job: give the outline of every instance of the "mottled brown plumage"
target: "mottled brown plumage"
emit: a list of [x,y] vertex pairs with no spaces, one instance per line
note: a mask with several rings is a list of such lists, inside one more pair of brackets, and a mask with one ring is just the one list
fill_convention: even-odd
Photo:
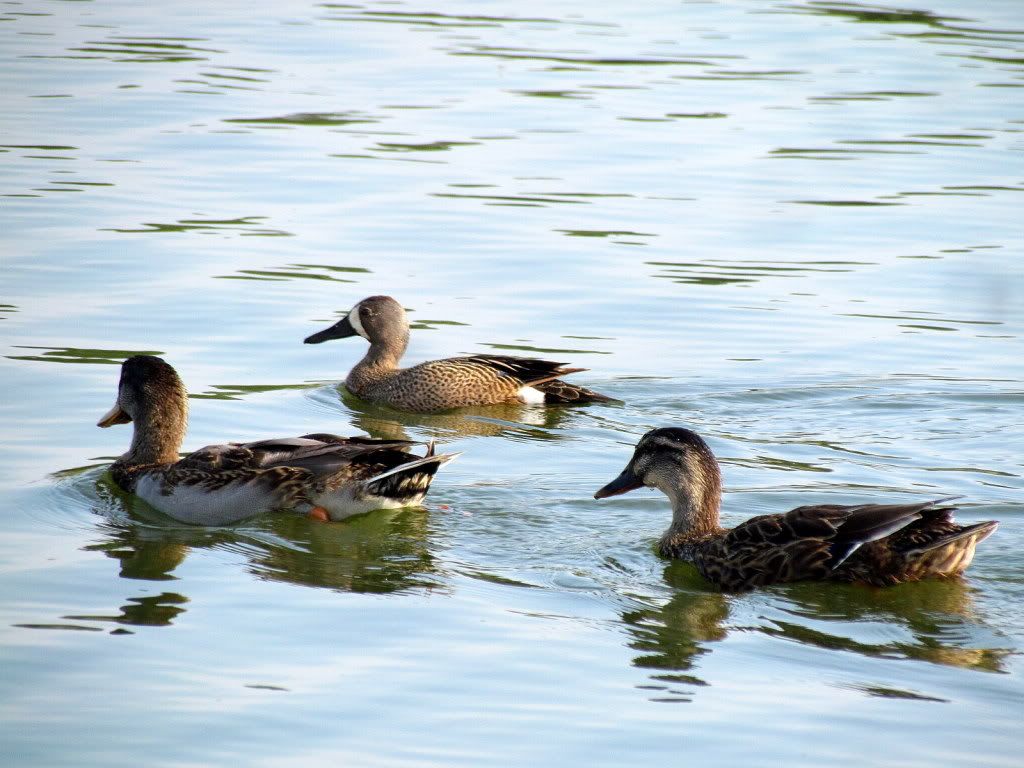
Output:
[[110,467],[113,480],[118,486],[182,522],[210,525],[225,524],[277,509],[311,512],[337,519],[383,507],[401,507],[420,503],[437,469],[455,455],[435,455],[432,444],[424,457],[407,452],[413,441],[349,438],[323,433],[253,442],[206,446],[180,459],[177,454],[186,432],[187,398],[184,386],[174,369],[160,358],[139,355],[124,361],[116,405],[98,422],[101,427],[134,421],[133,446]]
[[402,370],[398,364],[408,345],[409,329],[404,308],[389,296],[371,296],[357,303],[345,318],[334,325],[305,339],[305,343],[315,344],[332,339],[361,335],[371,343],[366,355],[348,374],[345,383],[350,392],[363,399],[414,412],[432,412],[461,407],[516,402],[572,403],[607,402],[613,399],[585,388],[562,381],[560,377],[586,369],[567,368],[561,363],[538,359],[496,355],[477,355],[429,361]]
[[900,504],[826,505],[801,506],[786,513],[757,516],[730,530],[719,527],[721,480],[718,464],[708,445],[694,432],[676,427],[649,431],[639,442],[630,462],[618,477],[595,494],[595,499],[620,494],[645,485],[657,488],[671,498],[674,520],[659,542],[659,550],[665,556],[692,562],[704,578],[726,590],[744,590],[776,583],[806,580],[831,580],[884,586],[907,581],[959,575],[969,566],[977,544],[996,530],[995,520],[963,526],[953,521],[954,506],[943,505],[944,500]]

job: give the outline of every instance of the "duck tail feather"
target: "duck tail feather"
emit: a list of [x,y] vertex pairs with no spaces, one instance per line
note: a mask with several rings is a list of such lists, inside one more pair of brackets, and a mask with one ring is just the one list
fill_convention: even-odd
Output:
[[939,537],[921,546],[907,550],[906,555],[912,557],[969,538],[974,537],[973,545],[979,543],[990,536],[998,528],[998,521],[985,521],[979,523],[968,525],[953,533]]
[[427,471],[432,475],[441,466],[461,455],[461,452],[447,454],[432,454],[410,461],[361,481],[362,485],[369,485],[396,475],[409,473],[415,470]]
[[578,385],[566,382],[556,377],[540,382],[533,382],[529,384],[544,394],[546,403],[578,403],[601,402],[621,402],[621,401]]

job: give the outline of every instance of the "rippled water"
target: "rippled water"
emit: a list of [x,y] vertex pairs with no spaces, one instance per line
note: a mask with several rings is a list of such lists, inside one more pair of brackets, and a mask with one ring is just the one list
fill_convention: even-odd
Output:
[[[1018,765],[1021,751],[1024,443],[1022,207],[1024,200],[1024,7],[1016,0],[950,0],[905,8],[841,2],[653,2],[605,7],[573,2],[215,3],[33,0],[0,5],[0,214],[3,234],[1,547],[2,751],[12,765],[628,765],[642,761],[750,765]],[[649,490],[597,504],[590,495],[619,471],[640,433],[664,425],[687,425],[703,433],[724,462],[726,523],[812,501],[879,501],[963,495],[962,519],[1003,521],[964,579],[883,589],[804,584],[735,596],[710,591],[688,567],[660,560],[651,546],[669,519],[665,499]],[[113,400],[120,359],[139,351],[165,355],[194,393],[188,445],[318,431],[432,437],[465,455],[440,473],[425,506],[330,525],[274,516],[223,529],[184,528],[114,491],[102,468],[128,445],[128,430],[94,428]],[[575,377],[625,404],[546,410],[515,408],[416,417],[365,405],[335,388],[365,347],[359,339],[308,348],[300,340],[370,293],[392,293],[413,311],[412,360],[494,350],[541,354],[592,369]]]

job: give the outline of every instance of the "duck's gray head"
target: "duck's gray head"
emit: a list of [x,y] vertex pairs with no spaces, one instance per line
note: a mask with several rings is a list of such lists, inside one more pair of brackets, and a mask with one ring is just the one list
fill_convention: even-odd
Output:
[[183,383],[173,367],[160,358],[148,355],[136,355],[126,359],[122,364],[116,404],[98,421],[97,426],[104,428],[119,424],[138,422],[156,417],[162,420],[184,421],[187,411],[187,394]]
[[[646,433],[639,441],[629,462],[618,476],[595,493],[594,498],[600,499],[625,493],[644,486],[656,488],[668,496],[677,512],[684,511],[686,517],[714,517],[709,522],[716,525],[721,491],[721,477],[718,464],[711,450],[702,438],[693,431],[683,428],[659,428]],[[686,519],[687,527],[694,527],[698,521]]]
[[400,338],[408,333],[408,323],[404,309],[396,300],[389,296],[379,295],[366,298],[358,302],[343,319],[330,327],[306,338],[303,343],[318,344],[325,341],[359,335],[372,343]]

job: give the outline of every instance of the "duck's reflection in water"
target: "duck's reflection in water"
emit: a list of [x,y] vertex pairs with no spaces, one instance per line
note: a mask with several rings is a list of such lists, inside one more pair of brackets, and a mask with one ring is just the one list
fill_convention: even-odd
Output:
[[436,590],[445,586],[429,546],[429,515],[423,508],[406,508],[398,510],[381,510],[340,523],[326,524],[284,514],[266,518],[260,521],[261,530],[273,535],[249,539],[242,546],[249,556],[249,570],[259,577],[303,585],[366,593],[386,593],[414,589]]
[[[161,583],[179,578],[174,573],[192,552],[204,549],[221,549],[245,556],[247,570],[262,579],[355,592],[386,593],[408,590],[438,590],[446,584],[435,563],[429,544],[429,513],[423,508],[378,511],[339,523],[325,523],[286,513],[271,515],[235,527],[209,528],[181,525],[150,509],[141,501],[122,493],[102,477],[95,485],[100,501],[93,509],[103,521],[98,528],[101,539],[83,548],[88,551],[101,552],[118,563],[121,578]],[[168,625],[185,610],[190,598],[169,590],[158,595],[147,594],[128,598],[117,614],[66,617],[82,620],[151,626]]]
[[726,639],[730,597],[716,591],[711,591],[693,569],[681,564],[672,564],[665,570],[665,579],[676,591],[664,606],[628,611],[621,615],[632,636],[629,647],[640,652],[633,660],[634,666],[651,671],[650,682],[637,687],[650,693],[652,701],[685,702],[690,700],[698,688],[709,684],[694,672],[701,655],[711,652],[712,644]]
[[[855,585],[807,582],[774,587],[757,593],[733,594],[714,591],[689,564],[673,563],[665,569],[665,579],[675,592],[664,606],[627,611],[621,615],[631,635],[629,647],[639,652],[632,664],[650,672],[648,682],[640,686],[654,701],[681,702],[691,701],[701,687],[714,684],[699,673],[699,660],[734,630],[753,631],[823,649],[896,660],[905,659],[988,672],[1003,672],[1012,649],[999,647],[999,637],[988,628],[973,599],[973,589],[966,579],[933,580],[880,589]],[[752,627],[742,615],[749,611],[751,596],[758,601]]]
[[118,614],[102,615],[66,615],[64,619],[95,622],[109,622],[123,625],[144,626],[169,626],[177,616],[186,610],[184,606],[188,602],[188,598],[175,592],[164,592],[157,595],[152,595],[126,598],[127,604],[120,606]]
[[987,626],[975,603],[969,577],[930,580],[884,588],[874,588],[857,585],[801,583],[782,588],[779,595],[785,599],[778,612],[767,618],[768,623],[758,629],[766,634],[826,649],[848,651],[871,657],[902,658],[991,672],[1002,672],[1010,650],[994,646],[1000,640]]
[[[503,436],[514,439],[535,440],[559,440],[564,438],[563,428],[585,410],[588,406],[549,406],[510,404],[470,407],[442,413],[411,413],[360,400],[340,387],[330,393],[339,392],[343,404],[349,411],[353,427],[373,437],[392,439],[422,439],[423,436],[440,441],[452,440],[464,437],[484,437]],[[420,434],[421,438],[413,438],[410,434]]]

